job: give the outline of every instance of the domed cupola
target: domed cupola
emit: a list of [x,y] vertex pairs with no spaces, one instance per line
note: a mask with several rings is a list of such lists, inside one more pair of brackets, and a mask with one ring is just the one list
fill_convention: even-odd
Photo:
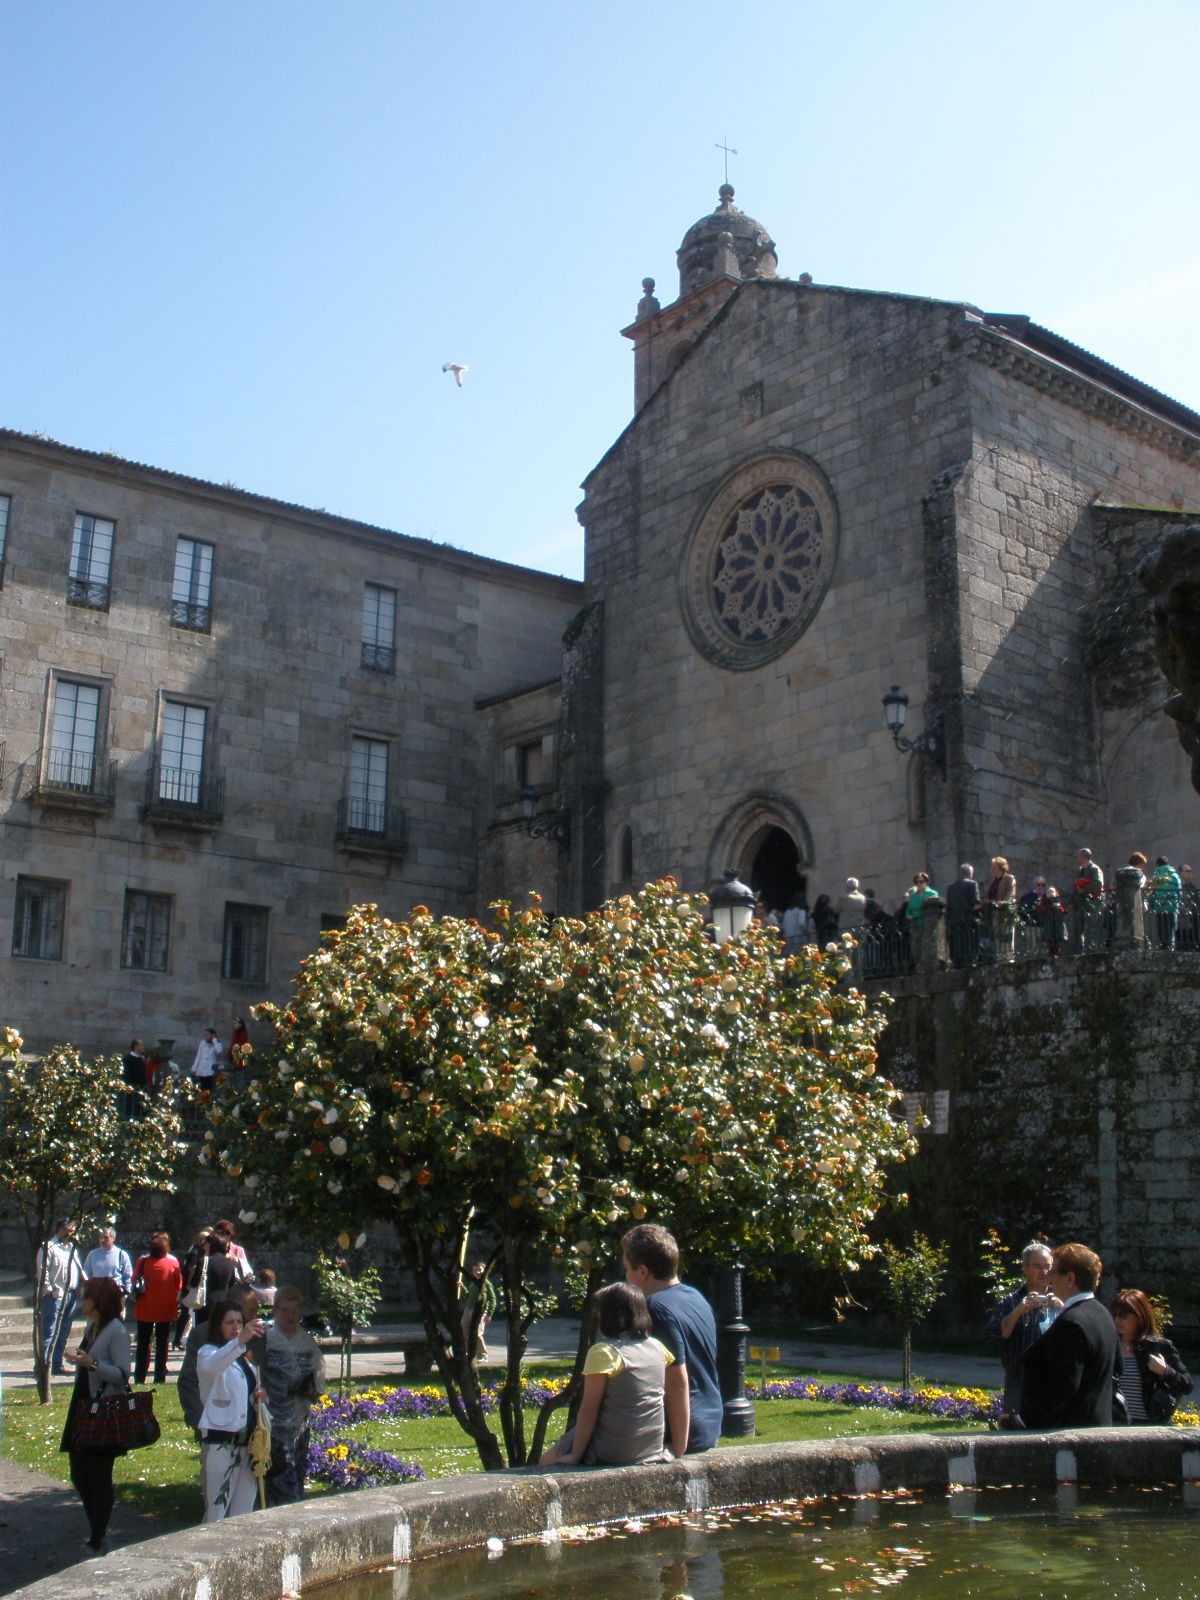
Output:
[[716,209],[689,228],[677,252],[681,299],[720,277],[747,279],[776,277],[777,268],[776,246],[765,228],[734,205],[734,188],[726,182],[719,188],[719,203]]

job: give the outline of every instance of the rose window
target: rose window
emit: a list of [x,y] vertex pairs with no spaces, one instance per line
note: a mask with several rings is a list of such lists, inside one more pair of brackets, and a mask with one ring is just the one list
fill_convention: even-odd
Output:
[[804,610],[823,580],[824,533],[819,508],[811,497],[799,486],[777,483],[766,486],[747,499],[731,517],[716,547],[713,580],[713,606],[722,626],[740,643],[747,645],[769,642],[787,629]]
[[820,610],[838,562],[839,510],[828,479],[816,463],[798,452],[779,450],[752,457],[729,473],[711,495],[692,527],[681,555],[680,594],[684,619],[695,646],[713,663],[730,671],[752,670],[785,653],[800,639]]

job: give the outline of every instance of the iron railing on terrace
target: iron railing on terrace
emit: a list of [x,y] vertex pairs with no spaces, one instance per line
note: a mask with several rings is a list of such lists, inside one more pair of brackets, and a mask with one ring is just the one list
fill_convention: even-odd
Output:
[[[1121,936],[1116,894],[1039,916],[1003,911],[968,922],[944,920],[941,907],[928,925],[890,919],[850,930],[857,944],[853,955],[855,980],[866,981],[897,978],[934,966],[961,969],[985,968],[1017,962],[1046,961],[1096,952],[1118,945],[1188,954],[1200,953],[1200,928],[1193,913],[1171,918],[1136,907],[1137,919]],[[924,948],[927,938],[939,941],[938,953]],[[944,958],[940,953],[944,926]]]

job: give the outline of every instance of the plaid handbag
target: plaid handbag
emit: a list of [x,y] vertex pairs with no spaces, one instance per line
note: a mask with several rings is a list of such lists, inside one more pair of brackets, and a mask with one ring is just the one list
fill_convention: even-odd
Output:
[[91,1398],[83,1395],[74,1402],[69,1449],[80,1452],[99,1451],[123,1452],[153,1444],[161,1436],[161,1428],[154,1414],[152,1392],[127,1390],[121,1393]]

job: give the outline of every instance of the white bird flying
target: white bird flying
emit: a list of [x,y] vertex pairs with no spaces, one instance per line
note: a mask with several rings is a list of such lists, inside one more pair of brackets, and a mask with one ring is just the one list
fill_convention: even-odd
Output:
[[461,389],[463,380],[463,376],[469,369],[468,365],[451,362],[444,362],[442,369],[443,372],[453,372],[457,386]]

